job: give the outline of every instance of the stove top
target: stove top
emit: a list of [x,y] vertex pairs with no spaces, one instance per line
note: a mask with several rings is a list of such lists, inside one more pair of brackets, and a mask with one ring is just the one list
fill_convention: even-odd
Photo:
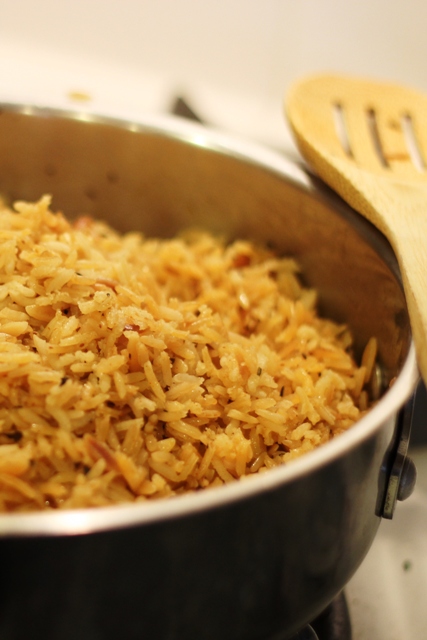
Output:
[[350,616],[346,597],[342,592],[311,625],[319,640],[351,640],[352,637]]
[[[347,601],[344,593],[341,593],[311,624],[303,629],[297,634],[290,639],[292,640],[352,640],[352,635],[349,611]],[[281,636],[276,634],[271,640],[282,640]]]

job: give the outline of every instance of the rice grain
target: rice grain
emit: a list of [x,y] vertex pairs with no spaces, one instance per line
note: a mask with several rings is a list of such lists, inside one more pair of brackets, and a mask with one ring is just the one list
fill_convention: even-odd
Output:
[[368,408],[367,386],[375,366],[377,347],[374,337],[368,344],[360,368],[351,356],[351,337],[346,327],[317,317],[315,292],[300,285],[297,263],[242,239],[228,244],[204,232],[191,232],[170,240],[148,239],[137,233],[121,236],[106,225],[84,216],[72,223],[50,209],[50,198],[45,195],[38,203],[16,203],[13,210],[0,206],[0,511],[93,507],[165,497],[215,486],[270,469],[311,451],[350,427]]

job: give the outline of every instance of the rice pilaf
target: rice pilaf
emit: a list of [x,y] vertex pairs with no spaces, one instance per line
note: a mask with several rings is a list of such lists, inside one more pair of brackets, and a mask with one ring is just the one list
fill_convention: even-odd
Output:
[[302,287],[294,259],[276,257],[272,251],[243,240],[226,243],[204,232],[191,232],[169,240],[147,239],[137,232],[121,236],[103,223],[83,216],[72,223],[50,209],[50,197],[44,196],[38,203],[16,203],[13,210],[0,206],[0,511],[90,507],[169,496],[222,484],[287,462],[324,443],[349,428],[368,408],[366,385],[375,362],[375,340],[370,340],[360,367],[351,356],[351,337],[346,327],[317,316],[315,291]]

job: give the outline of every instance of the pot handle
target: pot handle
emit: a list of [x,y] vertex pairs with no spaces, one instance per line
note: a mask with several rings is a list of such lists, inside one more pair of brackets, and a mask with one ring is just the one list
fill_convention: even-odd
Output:
[[397,500],[403,501],[407,499],[412,493],[415,487],[417,473],[415,465],[411,458],[407,456],[411,431],[416,393],[411,397],[399,412],[396,423],[396,436],[393,442],[391,452],[387,455],[387,459],[383,465],[382,472],[386,474],[384,497],[379,515],[386,519],[392,519],[396,505]]

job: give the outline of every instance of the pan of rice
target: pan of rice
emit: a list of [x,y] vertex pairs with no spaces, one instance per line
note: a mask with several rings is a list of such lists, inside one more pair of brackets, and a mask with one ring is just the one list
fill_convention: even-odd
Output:
[[0,528],[3,575],[0,603],[0,638],[81,638],[232,639],[288,638],[320,613],[345,585],[368,552],[382,517],[392,517],[395,502],[410,494],[412,465],[406,457],[411,401],[418,377],[405,301],[395,258],[386,240],[303,167],[276,152],[174,117],[116,118],[7,103],[0,110]]

